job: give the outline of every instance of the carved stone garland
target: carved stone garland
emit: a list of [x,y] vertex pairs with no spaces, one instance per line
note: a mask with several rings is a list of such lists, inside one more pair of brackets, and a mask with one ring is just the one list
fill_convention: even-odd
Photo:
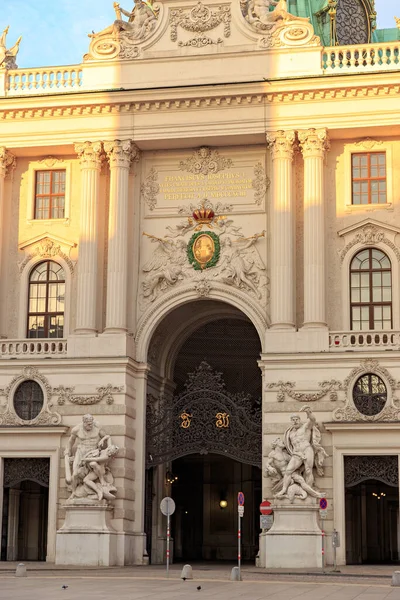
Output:
[[[9,385],[5,388],[0,388],[0,396],[5,396],[7,399],[6,410],[0,414],[0,426],[19,426],[58,425],[61,421],[61,415],[52,410],[53,406],[51,399],[53,392],[52,388],[46,377],[39,372],[35,367],[25,367],[20,375],[16,375],[11,381]],[[15,412],[13,402],[15,391],[19,384],[28,380],[33,380],[40,383],[45,390],[43,407],[38,416],[31,420],[25,420],[20,418]]]
[[329,400],[334,401],[338,399],[337,391],[341,389],[341,382],[336,380],[332,380],[328,381],[321,381],[318,385],[321,389],[320,391],[308,393],[304,392],[298,392],[294,391],[295,386],[295,382],[287,382],[279,381],[276,383],[270,383],[266,385],[266,389],[278,389],[277,400],[279,402],[283,402],[286,396],[294,400],[301,402],[314,402],[319,400],[329,394]]
[[[388,370],[381,366],[377,360],[368,359],[361,362],[360,366],[354,368],[341,385],[341,389],[344,390],[346,398],[344,407],[339,408],[334,411],[333,416],[333,421],[362,421],[366,422],[387,421],[398,421],[400,418],[400,407],[396,405],[399,400],[396,396],[396,392],[400,387],[399,383],[392,377]],[[391,399],[388,399],[385,406],[381,412],[375,415],[366,415],[358,411],[354,404],[352,394],[353,383],[361,376],[369,373],[375,374],[382,378],[391,388]]]
[[217,28],[220,24],[224,25],[223,33],[225,38],[229,37],[231,32],[230,28],[231,18],[231,14],[230,5],[223,5],[217,6],[214,10],[206,6],[200,2],[192,9],[172,9],[170,15],[170,38],[174,43],[178,38],[178,29],[179,27],[189,32],[193,32],[196,35],[185,42],[179,41],[178,46],[190,46],[200,48],[209,45],[222,43],[222,37],[214,40],[204,33]]
[[74,387],[69,387],[59,386],[54,389],[54,393],[59,395],[57,402],[59,405],[63,405],[68,402],[79,405],[90,405],[97,404],[104,400],[110,405],[114,403],[114,399],[113,394],[120,393],[123,391],[123,386],[113,386],[110,384],[106,384],[108,385],[96,388],[97,395],[73,395]]

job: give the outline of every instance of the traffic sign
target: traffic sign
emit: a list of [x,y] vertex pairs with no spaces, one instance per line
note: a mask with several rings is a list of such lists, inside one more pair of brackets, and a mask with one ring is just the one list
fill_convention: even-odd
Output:
[[272,514],[270,515],[261,515],[260,518],[260,529],[264,530],[268,530],[272,527],[274,519],[273,515]]
[[244,506],[245,499],[244,494],[243,492],[239,492],[238,495],[238,505],[240,506]]
[[164,497],[160,504],[160,509],[163,515],[168,516],[172,515],[175,511],[175,503],[173,499],[169,497]]
[[260,513],[263,515],[270,515],[274,512],[273,511],[271,507],[271,503],[267,500],[264,500],[260,505]]
[[319,510],[320,518],[322,519],[326,519],[327,517],[327,510],[323,509],[321,509]]
[[325,510],[326,510],[328,506],[328,502],[326,498],[321,498],[319,502],[320,509]]
[[243,517],[244,515],[244,506],[242,505],[238,505],[238,513],[239,517]]

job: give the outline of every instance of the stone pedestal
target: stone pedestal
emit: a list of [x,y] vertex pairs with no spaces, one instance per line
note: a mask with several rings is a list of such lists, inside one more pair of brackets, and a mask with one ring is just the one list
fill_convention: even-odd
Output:
[[308,498],[305,504],[290,504],[288,500],[279,501],[272,507],[274,511],[274,522],[272,528],[266,533],[260,534],[260,557],[261,566],[267,568],[322,568],[322,533],[318,523],[318,506],[315,499]]
[[108,507],[105,503],[89,504],[85,502],[70,504],[65,505],[66,515],[65,522],[61,529],[57,531],[56,542],[56,565],[105,566],[117,565],[117,533],[111,526],[109,522],[111,517],[112,508]]

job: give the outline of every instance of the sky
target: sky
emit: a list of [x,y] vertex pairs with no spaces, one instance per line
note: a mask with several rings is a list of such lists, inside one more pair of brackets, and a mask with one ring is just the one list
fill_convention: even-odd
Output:
[[[112,0],[0,0],[1,4],[0,19],[0,31],[10,24],[7,43],[10,48],[19,36],[23,36],[17,61],[20,68],[80,64],[83,56],[88,50],[90,40],[86,35],[92,31],[98,32],[114,21],[115,15]],[[376,9],[378,14],[378,28],[395,27],[394,15],[400,17],[400,0],[375,0]],[[133,0],[121,0],[120,5],[128,11],[133,7]]]

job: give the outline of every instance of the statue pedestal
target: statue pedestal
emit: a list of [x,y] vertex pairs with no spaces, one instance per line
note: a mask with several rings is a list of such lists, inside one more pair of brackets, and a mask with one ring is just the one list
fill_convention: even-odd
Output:
[[319,506],[314,498],[309,498],[297,504],[290,504],[289,500],[284,499],[275,501],[272,506],[274,513],[274,523],[269,531],[260,535],[260,566],[266,568],[322,568],[322,533],[318,523]]
[[66,511],[65,524],[57,531],[56,540],[56,564],[61,565],[104,566],[117,565],[117,533],[111,526],[109,522],[111,517],[112,509],[104,501],[95,503],[84,499],[76,499],[63,507]]

